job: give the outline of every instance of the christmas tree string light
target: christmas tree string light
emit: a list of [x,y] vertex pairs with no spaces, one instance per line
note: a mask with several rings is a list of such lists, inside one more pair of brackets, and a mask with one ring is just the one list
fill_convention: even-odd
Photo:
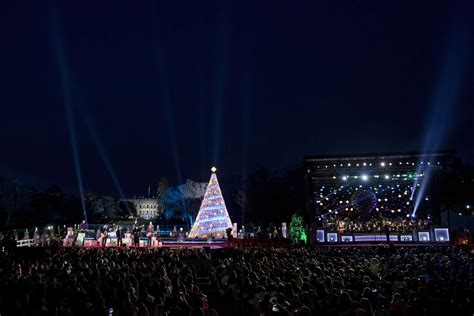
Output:
[[222,238],[226,236],[226,229],[232,228],[232,225],[219,184],[216,174],[217,169],[213,167],[211,168],[212,174],[197,216],[193,226],[189,234],[189,238],[207,238],[211,237],[218,238]]

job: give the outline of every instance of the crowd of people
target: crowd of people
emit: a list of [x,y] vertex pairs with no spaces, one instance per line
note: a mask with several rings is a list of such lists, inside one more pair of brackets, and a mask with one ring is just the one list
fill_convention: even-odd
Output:
[[430,228],[431,223],[430,220],[426,219],[400,218],[390,218],[379,217],[361,221],[363,220],[354,220],[347,218],[342,219],[340,218],[329,218],[323,222],[325,228],[330,231],[337,231],[341,233],[376,232],[385,232],[387,229],[391,232],[397,232],[402,233],[407,232],[418,231]]
[[0,314],[7,315],[272,315],[472,315],[474,311],[474,255],[465,249],[453,247],[422,247],[400,248],[387,247],[345,248],[328,247],[324,248],[259,248],[207,250],[199,249],[61,248],[57,249],[42,248],[30,249],[16,253],[2,253],[0,264]]

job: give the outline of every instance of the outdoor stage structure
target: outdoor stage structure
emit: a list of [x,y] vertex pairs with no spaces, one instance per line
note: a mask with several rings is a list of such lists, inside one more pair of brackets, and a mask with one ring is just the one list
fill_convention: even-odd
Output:
[[[313,228],[310,234],[310,239],[321,242],[351,242],[386,241],[386,234],[364,233],[342,234],[328,228],[325,224],[329,218],[334,219],[346,219],[364,221],[379,217],[394,219],[427,219],[435,223],[439,223],[440,206],[439,195],[437,190],[439,178],[452,164],[454,152],[448,150],[428,153],[411,152],[407,153],[389,153],[350,155],[308,156],[304,157],[303,166],[305,171],[306,195],[306,209]],[[432,227],[424,232],[390,233],[390,240],[396,242],[444,242],[449,241],[449,231],[444,227]]]
[[[216,168],[212,167],[211,171],[212,171],[211,177],[198,213],[195,221],[188,236],[190,238],[225,238],[227,229],[237,230],[232,225],[219,184],[216,173]],[[232,232],[235,236],[235,231]]]

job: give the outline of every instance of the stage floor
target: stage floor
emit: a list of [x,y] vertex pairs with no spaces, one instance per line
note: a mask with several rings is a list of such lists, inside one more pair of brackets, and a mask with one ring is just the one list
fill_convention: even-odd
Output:
[[[232,247],[227,243],[194,243],[196,244],[188,243],[166,243],[159,246],[137,246],[139,247],[131,246],[124,246],[127,248],[147,249],[164,248],[176,249],[195,248],[203,248],[220,249]],[[100,246],[62,246],[66,248],[70,247],[87,248],[119,248],[116,246],[108,246],[104,247]]]
[[425,243],[427,242],[419,243],[394,243],[390,244],[386,243],[377,243],[373,242],[375,243],[322,243],[316,244],[315,248],[316,247],[379,247],[384,246],[389,247],[387,246],[400,247],[441,247],[439,246],[446,247],[451,245],[448,243]]
[[[448,243],[425,243],[394,243],[390,244],[384,243],[324,243],[316,244],[315,247],[331,247],[335,248],[360,247],[389,247],[387,246],[397,247],[446,247],[451,245]],[[160,246],[137,246],[139,247],[131,246],[125,246],[126,248],[149,249],[161,248],[178,249],[203,248],[217,249],[232,248],[233,246],[226,243],[180,243],[176,242],[174,243],[165,243]],[[110,249],[117,248],[117,246],[111,246],[109,245],[105,247],[99,246],[64,246],[62,247],[91,248],[105,248]],[[254,247],[258,247],[256,244]]]

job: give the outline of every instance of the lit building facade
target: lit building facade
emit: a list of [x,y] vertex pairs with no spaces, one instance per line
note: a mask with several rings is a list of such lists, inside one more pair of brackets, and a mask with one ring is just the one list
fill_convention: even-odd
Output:
[[137,216],[143,219],[145,219],[150,220],[161,216],[162,211],[159,206],[158,200],[154,198],[136,198],[132,199],[127,199],[126,201],[133,203],[137,212]]

